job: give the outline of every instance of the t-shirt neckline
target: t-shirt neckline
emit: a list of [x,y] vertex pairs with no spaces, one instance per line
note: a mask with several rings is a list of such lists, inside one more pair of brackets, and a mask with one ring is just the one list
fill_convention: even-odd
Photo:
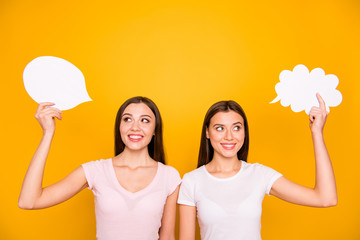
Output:
[[117,189],[125,194],[126,194],[133,197],[140,195],[149,191],[151,188],[156,182],[160,174],[161,168],[161,163],[159,162],[157,162],[157,170],[155,175],[149,184],[145,187],[140,190],[135,192],[131,192],[124,188],[119,182],[116,175],[115,170],[115,169],[112,162],[112,158],[109,159],[109,164],[110,172],[111,176],[110,176]]
[[228,181],[238,177],[242,172],[244,168],[244,165],[247,163],[242,160],[240,160],[241,162],[241,167],[239,171],[234,175],[230,177],[226,178],[219,178],[214,176],[210,173],[208,171],[205,166],[205,165],[202,166],[203,170],[208,177],[217,181]]

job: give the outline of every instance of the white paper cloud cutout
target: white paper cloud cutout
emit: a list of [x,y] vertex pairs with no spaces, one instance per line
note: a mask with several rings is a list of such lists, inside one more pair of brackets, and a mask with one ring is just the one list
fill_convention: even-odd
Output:
[[304,110],[308,114],[313,106],[320,106],[316,97],[316,93],[320,94],[326,104],[327,111],[330,111],[329,107],[334,107],[339,105],[342,100],[342,94],[335,88],[338,86],[339,80],[335,75],[331,74],[325,75],[324,69],[318,68],[313,69],[310,73],[307,67],[301,64],[294,67],[293,71],[287,70],[283,70],[279,75],[280,82],[276,84],[275,89],[278,96],[270,103],[274,103],[280,100],[281,105],[285,107],[291,105],[291,109],[295,112],[299,112]]
[[38,103],[43,102],[52,102],[56,104],[52,107],[55,107],[61,110],[68,110],[84,102],[92,101],[87,92],[85,83],[85,79],[81,71],[71,63],[61,58],[50,56],[44,56],[36,58],[26,65],[23,74],[23,79],[26,90],[32,99]]

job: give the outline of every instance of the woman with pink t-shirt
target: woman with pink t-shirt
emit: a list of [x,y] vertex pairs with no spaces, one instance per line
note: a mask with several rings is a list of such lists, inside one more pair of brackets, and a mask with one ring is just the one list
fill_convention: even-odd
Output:
[[52,107],[54,103],[40,103],[35,116],[43,130],[43,137],[32,159],[24,179],[19,199],[19,207],[23,209],[40,209],[50,207],[70,199],[86,187],[93,191],[95,198],[95,206],[97,233],[98,240],[122,239],[130,240],[135,239],[153,240],[158,239],[175,239],[176,203],[181,180],[178,172],[174,168],[165,165],[162,134],[162,120],[157,106],[150,99],[143,97],[134,97],[126,101],[120,108],[117,114],[115,126],[115,157],[86,163],[76,169],[63,179],[56,183],[46,187],[41,186],[46,161],[55,130],[55,118],[62,120],[62,111]]

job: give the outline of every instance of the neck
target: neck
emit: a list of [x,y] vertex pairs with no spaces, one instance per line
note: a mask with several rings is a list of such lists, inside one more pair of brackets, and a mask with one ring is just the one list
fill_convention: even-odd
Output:
[[230,158],[225,158],[221,156],[218,156],[215,154],[211,162],[207,164],[208,167],[215,171],[220,172],[227,172],[235,170],[239,170],[241,166],[241,162],[237,157],[237,156]]
[[115,157],[113,159],[115,164],[120,165],[125,165],[131,167],[145,166],[154,164],[154,161],[150,156],[148,152],[147,147],[143,149],[139,150],[132,150],[125,147],[124,151]]

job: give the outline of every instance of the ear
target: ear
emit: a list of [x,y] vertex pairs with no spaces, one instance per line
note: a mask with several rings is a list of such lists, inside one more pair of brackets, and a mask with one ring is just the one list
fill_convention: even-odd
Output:
[[209,131],[207,127],[206,130],[206,138],[209,139],[210,138],[209,135]]

